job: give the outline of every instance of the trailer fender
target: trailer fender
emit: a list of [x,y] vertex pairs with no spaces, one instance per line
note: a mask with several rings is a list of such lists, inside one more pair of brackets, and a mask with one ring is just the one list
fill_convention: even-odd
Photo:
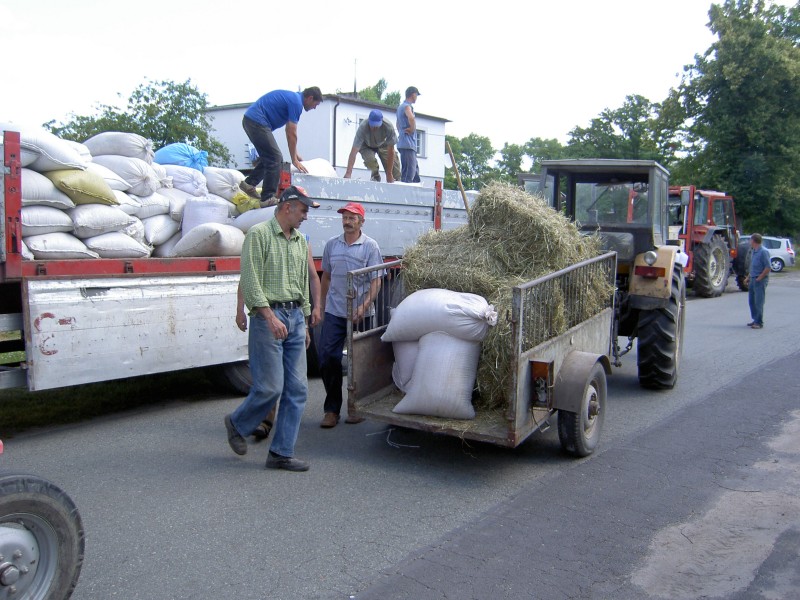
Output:
[[580,412],[587,381],[591,372],[596,364],[600,363],[607,375],[611,375],[611,367],[608,356],[575,350],[571,352],[566,356],[556,377],[554,386],[553,405],[555,409],[576,413]]

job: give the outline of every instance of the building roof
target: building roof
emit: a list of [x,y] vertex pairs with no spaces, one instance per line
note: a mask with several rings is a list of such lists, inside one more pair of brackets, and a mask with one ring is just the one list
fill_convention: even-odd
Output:
[[[387,105],[358,98],[351,93],[344,93],[340,94],[323,94],[324,101],[335,101],[341,103],[366,107],[371,109],[376,108],[384,111],[387,109],[394,111],[397,107],[392,107]],[[246,109],[253,103],[241,103],[215,106],[209,107],[208,111],[240,109]],[[416,116],[442,122],[452,122],[448,119],[438,117],[415,111]]]

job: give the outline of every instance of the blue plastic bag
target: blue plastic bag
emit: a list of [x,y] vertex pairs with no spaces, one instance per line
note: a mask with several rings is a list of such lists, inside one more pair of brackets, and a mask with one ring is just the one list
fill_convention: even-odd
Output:
[[199,150],[185,143],[174,143],[163,147],[155,152],[154,161],[159,164],[164,165],[178,165],[193,168],[202,172],[207,165],[208,167],[207,152]]

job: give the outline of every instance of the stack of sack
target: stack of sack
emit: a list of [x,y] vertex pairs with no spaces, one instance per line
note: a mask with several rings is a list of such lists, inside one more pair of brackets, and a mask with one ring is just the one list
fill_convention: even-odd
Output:
[[395,357],[392,376],[395,384],[406,395],[393,409],[394,413],[427,415],[453,419],[475,419],[472,398],[481,350],[481,343],[491,327],[497,324],[497,311],[480,295],[430,287],[414,292],[404,299],[392,312],[390,321],[381,340],[392,343]]

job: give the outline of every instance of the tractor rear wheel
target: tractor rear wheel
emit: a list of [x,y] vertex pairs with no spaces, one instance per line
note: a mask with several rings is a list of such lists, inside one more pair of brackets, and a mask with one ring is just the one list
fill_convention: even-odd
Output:
[[730,255],[728,247],[723,238],[718,235],[714,235],[708,244],[699,244],[694,251],[694,258],[695,278],[693,288],[700,297],[718,297],[725,291],[730,270]]
[[640,385],[645,388],[654,389],[672,389],[677,380],[683,343],[684,319],[686,292],[684,277],[680,265],[676,264],[673,269],[670,301],[666,307],[653,310],[643,310],[639,312],[637,352],[638,373]]

